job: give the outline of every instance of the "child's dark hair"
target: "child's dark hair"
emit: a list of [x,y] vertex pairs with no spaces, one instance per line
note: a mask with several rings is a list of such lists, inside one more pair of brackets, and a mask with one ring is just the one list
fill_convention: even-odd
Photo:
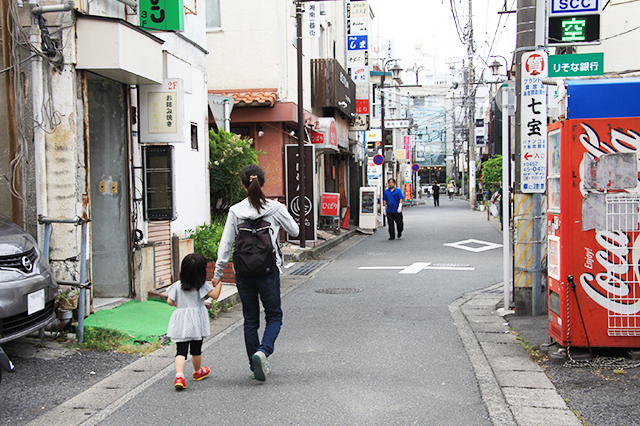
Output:
[[181,263],[180,278],[182,289],[186,291],[198,290],[203,286],[206,279],[206,268],[207,262],[205,257],[200,253],[193,253],[186,256]]
[[265,175],[263,170],[256,164],[251,164],[244,167],[241,172],[241,180],[247,191],[249,202],[259,213],[266,202],[266,198],[262,190],[262,186],[265,184]]

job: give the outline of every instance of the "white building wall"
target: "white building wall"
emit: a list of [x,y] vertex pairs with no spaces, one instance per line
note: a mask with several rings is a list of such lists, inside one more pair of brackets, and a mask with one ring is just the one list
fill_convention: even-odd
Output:
[[[209,180],[208,106],[207,99],[207,66],[205,26],[205,8],[203,3],[198,10],[198,15],[185,14],[185,30],[181,36],[168,32],[154,32],[153,34],[165,41],[163,47],[165,58],[165,78],[179,78],[183,79],[184,98],[183,143],[171,143],[174,147],[174,200],[177,217],[171,224],[171,233],[183,238],[187,236],[187,232],[210,220]],[[191,123],[196,124],[198,129],[198,150],[191,148]]]
[[[206,39],[210,54],[207,59],[207,67],[209,75],[208,89],[223,89],[236,90],[275,88],[278,90],[280,101],[297,103],[297,61],[295,16],[291,16],[293,4],[287,0],[265,0],[258,2],[250,0],[220,0],[221,29],[208,31]],[[343,2],[325,2],[326,14],[321,16],[321,22],[324,28],[325,38],[303,38],[303,73],[304,103],[305,109],[310,110],[310,89],[311,85],[310,60],[319,57],[332,58],[334,42],[336,40],[336,58],[345,68],[344,7]]]

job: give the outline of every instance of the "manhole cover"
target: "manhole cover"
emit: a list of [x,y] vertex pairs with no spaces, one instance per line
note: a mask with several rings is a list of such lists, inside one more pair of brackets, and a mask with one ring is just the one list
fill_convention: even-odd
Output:
[[355,254],[357,255],[374,256],[384,256],[385,254],[386,253],[376,252],[360,252]]
[[363,289],[357,288],[325,288],[327,289],[322,289],[316,290],[317,293],[330,294],[343,294],[358,293],[363,291]]

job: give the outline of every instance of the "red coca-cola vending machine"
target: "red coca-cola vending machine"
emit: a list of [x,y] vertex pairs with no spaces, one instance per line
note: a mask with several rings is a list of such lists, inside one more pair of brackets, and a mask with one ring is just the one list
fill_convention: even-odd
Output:
[[638,183],[638,163],[640,159],[640,117],[612,118],[581,118],[562,120],[548,126],[548,209],[547,222],[548,244],[548,277],[549,335],[561,345],[575,347],[615,347],[640,348],[640,187]]

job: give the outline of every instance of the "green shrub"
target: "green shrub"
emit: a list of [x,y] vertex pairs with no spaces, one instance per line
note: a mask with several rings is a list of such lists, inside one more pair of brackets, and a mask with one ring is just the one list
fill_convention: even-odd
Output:
[[498,183],[502,181],[502,155],[497,155],[482,163],[482,179],[484,183]]
[[236,203],[243,200],[246,196],[246,192],[240,178],[240,173],[243,167],[250,164],[258,164],[258,152],[253,145],[253,140],[249,138],[243,139],[238,135],[221,130],[217,133],[211,130],[209,135],[210,153],[210,192],[212,217],[225,216],[231,206]]
[[220,242],[224,228],[226,217],[218,216],[209,224],[204,224],[199,226],[194,230],[187,230],[188,237],[194,239],[194,251],[204,255],[208,262],[215,262],[217,259],[217,255]]

